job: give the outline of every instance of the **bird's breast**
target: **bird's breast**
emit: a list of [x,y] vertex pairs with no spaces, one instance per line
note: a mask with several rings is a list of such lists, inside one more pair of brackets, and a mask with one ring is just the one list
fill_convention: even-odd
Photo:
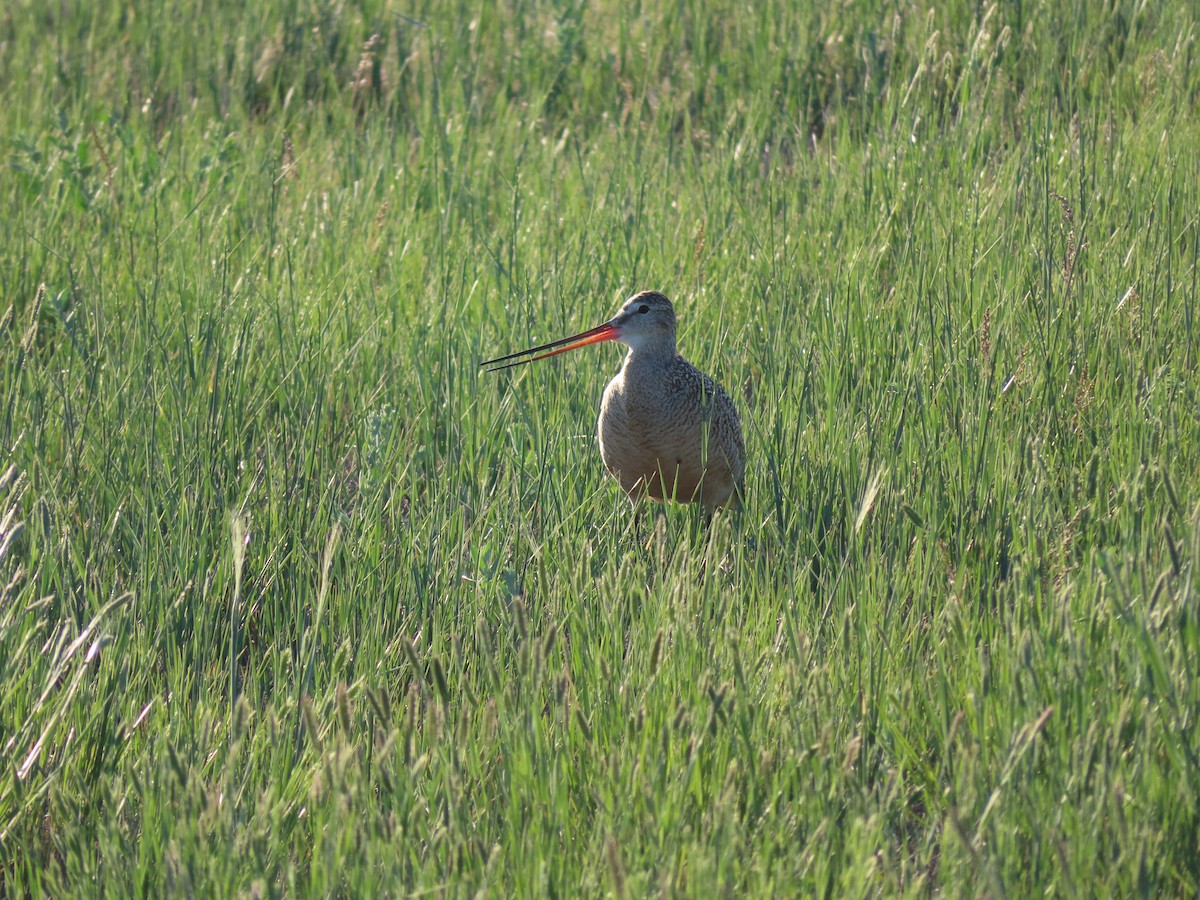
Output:
[[671,389],[661,381],[648,383],[637,380],[624,370],[608,384],[604,394],[598,424],[598,437],[603,460],[607,468],[631,494],[643,489],[657,500],[671,497],[685,501],[693,499],[705,475],[707,454],[704,445],[703,413],[698,399]]

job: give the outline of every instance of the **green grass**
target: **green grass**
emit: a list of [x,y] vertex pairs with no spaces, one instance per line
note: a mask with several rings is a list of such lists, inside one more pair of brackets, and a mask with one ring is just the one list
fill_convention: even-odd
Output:
[[[0,15],[0,448],[0,895],[241,893],[523,895],[1195,894],[1200,888],[1200,429],[1199,425],[1200,19],[1186,0],[1003,4],[646,2],[514,4],[293,0],[240,12],[231,3],[14,3]],[[593,435],[599,396],[620,355],[600,347],[501,377],[479,372],[479,360],[594,325],[643,288],[663,289],[677,303],[682,351],[729,388],[741,407],[749,454],[746,509],[707,528],[689,507],[639,522],[600,463]]]

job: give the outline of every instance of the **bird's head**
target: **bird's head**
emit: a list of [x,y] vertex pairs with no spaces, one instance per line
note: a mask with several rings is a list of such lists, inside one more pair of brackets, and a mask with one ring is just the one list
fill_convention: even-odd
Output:
[[492,371],[499,371],[546,358],[591,344],[608,341],[618,341],[630,347],[631,353],[639,353],[639,358],[662,359],[675,357],[676,322],[673,306],[663,294],[653,291],[643,291],[628,299],[616,316],[601,325],[582,333],[487,361],[480,364]]
[[673,354],[675,345],[676,321],[674,309],[667,297],[657,291],[643,291],[630,297],[610,323],[615,329],[614,339],[636,350],[653,345],[667,347]]

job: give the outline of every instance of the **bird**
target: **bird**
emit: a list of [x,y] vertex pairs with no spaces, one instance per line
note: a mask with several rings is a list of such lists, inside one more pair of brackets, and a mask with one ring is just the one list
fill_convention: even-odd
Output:
[[617,341],[629,348],[621,368],[605,389],[599,411],[597,435],[603,463],[635,505],[645,497],[659,502],[702,503],[710,520],[718,507],[739,506],[744,492],[745,448],[739,413],[729,395],[713,378],[699,370],[676,351],[676,313],[668,297],[657,291],[642,291],[628,298],[616,315],[605,323],[578,334],[480,363],[488,371],[497,372],[596,343]]

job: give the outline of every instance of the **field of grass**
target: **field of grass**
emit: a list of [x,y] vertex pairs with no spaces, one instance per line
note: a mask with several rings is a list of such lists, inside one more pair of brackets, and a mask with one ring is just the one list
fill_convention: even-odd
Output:
[[[12,0],[0,23],[0,894],[603,895],[1194,895],[1200,888],[1200,309],[1200,18],[1189,0],[820,3],[310,0],[260,4]],[[603,322],[629,293],[653,287],[676,301],[682,351],[727,386],[741,409],[749,455],[746,508],[706,526],[692,507],[636,516],[601,465],[593,433],[600,395],[621,354],[608,344],[500,376],[479,372],[478,361]]]

